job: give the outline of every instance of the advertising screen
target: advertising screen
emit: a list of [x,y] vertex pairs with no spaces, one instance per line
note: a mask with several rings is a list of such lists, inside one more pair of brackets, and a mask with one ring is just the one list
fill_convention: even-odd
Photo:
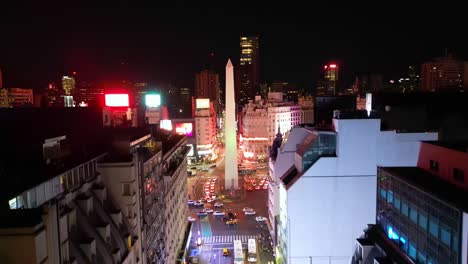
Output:
[[196,99],[196,108],[199,109],[205,109],[209,108],[210,102],[210,100],[208,99]]
[[148,107],[159,107],[161,104],[161,98],[159,94],[146,94],[145,97],[145,105]]
[[175,132],[180,135],[185,135],[189,137],[192,137],[193,133],[193,124],[191,123],[176,123],[175,128]]
[[105,105],[111,107],[129,107],[129,95],[127,94],[105,94]]
[[160,128],[165,130],[172,131],[172,129],[173,129],[171,120],[160,120]]

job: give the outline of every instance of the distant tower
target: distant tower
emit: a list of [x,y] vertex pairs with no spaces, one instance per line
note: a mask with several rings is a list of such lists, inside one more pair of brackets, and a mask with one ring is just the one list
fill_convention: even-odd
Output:
[[62,78],[62,87],[65,92],[65,95],[71,95],[71,93],[75,88],[75,79],[74,77],[64,76]]
[[221,113],[219,107],[220,101],[220,90],[219,75],[212,71],[208,70],[204,70],[196,74],[195,91],[195,98],[208,98],[214,103],[214,107],[217,114]]
[[335,96],[336,94],[336,89],[338,78],[338,65],[333,63],[329,64],[324,66],[325,73],[324,76],[326,83],[326,94],[330,96]]
[[240,76],[240,91],[239,93],[240,99],[247,97],[253,98],[257,93],[259,86],[259,47],[258,36],[249,37],[243,36],[240,39],[240,45],[241,49],[240,60],[239,72]]
[[225,190],[238,189],[239,186],[238,181],[237,143],[236,120],[236,108],[235,104],[234,83],[234,67],[229,59],[226,66],[226,89],[225,98],[226,106],[225,137]]

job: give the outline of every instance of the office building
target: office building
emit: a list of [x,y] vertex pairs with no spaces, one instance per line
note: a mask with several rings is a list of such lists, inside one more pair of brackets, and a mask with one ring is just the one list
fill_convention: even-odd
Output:
[[240,46],[241,50],[240,59],[239,69],[240,81],[240,86],[239,97],[235,99],[237,100],[248,97],[252,98],[258,93],[259,83],[259,38],[256,36],[241,36],[240,39]]
[[468,205],[466,201],[468,186],[465,176],[468,166],[467,144],[459,142],[422,142],[416,167],[378,167],[376,225],[372,225],[366,230],[363,238],[357,239],[357,249],[353,257],[353,263],[374,263],[375,258],[385,264],[399,259],[398,263],[443,263],[451,264],[466,263],[468,256]]
[[219,75],[213,71],[205,70],[196,74],[195,87],[195,95],[194,93],[195,98],[208,98],[213,104],[215,108],[216,113],[220,113],[221,110],[220,105],[220,86]]
[[196,147],[197,156],[201,158],[205,157],[211,159],[217,158],[214,152],[216,148],[216,136],[217,132],[216,127],[216,113],[214,108],[213,103],[210,99],[205,99],[197,98],[196,101],[195,117]]
[[100,106],[102,103],[101,101],[104,93],[104,89],[96,86],[93,83],[89,82],[80,82],[78,87],[77,96],[77,101],[78,105],[96,106]]
[[33,106],[34,98],[32,89],[14,88],[9,88],[7,89],[0,89],[0,107],[16,107],[29,106]]
[[437,140],[437,133],[398,133],[394,131],[381,131],[379,119],[367,117],[367,113],[345,112],[337,111],[334,116],[332,129],[325,129],[303,126],[294,127],[284,140],[279,139],[275,141],[270,158],[270,179],[268,203],[271,235],[274,239],[277,255],[281,263],[349,263],[355,241],[367,224],[375,222],[376,193],[368,190],[376,189],[377,181],[377,165],[388,166],[415,166],[421,140]]
[[309,110],[306,106],[304,110],[298,105],[291,102],[285,102],[283,99],[283,93],[269,93],[267,99],[263,100],[257,95],[256,101],[250,100],[249,103],[242,108],[241,129],[240,144],[243,149],[243,158],[264,159],[268,158],[268,149],[277,133],[284,135],[288,132],[295,126],[301,123],[303,111],[306,111],[310,116]]
[[440,91],[457,91],[464,90],[468,85],[468,63],[457,59],[451,55],[446,55],[448,56],[433,59],[433,61],[423,63],[421,67],[421,85],[422,90],[431,92]]

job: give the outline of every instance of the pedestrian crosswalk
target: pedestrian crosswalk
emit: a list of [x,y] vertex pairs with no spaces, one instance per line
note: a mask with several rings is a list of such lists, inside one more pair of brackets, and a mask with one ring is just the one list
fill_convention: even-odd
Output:
[[203,244],[210,244],[229,243],[233,243],[234,240],[241,240],[242,243],[247,243],[248,239],[257,238],[258,238],[258,235],[224,235],[220,236],[210,236],[204,237],[202,238]]

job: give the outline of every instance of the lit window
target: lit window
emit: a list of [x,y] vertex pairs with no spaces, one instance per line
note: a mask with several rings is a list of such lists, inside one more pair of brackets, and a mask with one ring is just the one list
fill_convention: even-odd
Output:
[[437,238],[439,237],[438,234],[438,229],[439,229],[437,220],[436,220],[432,218],[431,218],[429,222],[429,233],[435,237]]
[[447,227],[443,226],[441,226],[441,241],[446,245],[449,247],[450,247],[451,238],[451,234],[449,229]]

